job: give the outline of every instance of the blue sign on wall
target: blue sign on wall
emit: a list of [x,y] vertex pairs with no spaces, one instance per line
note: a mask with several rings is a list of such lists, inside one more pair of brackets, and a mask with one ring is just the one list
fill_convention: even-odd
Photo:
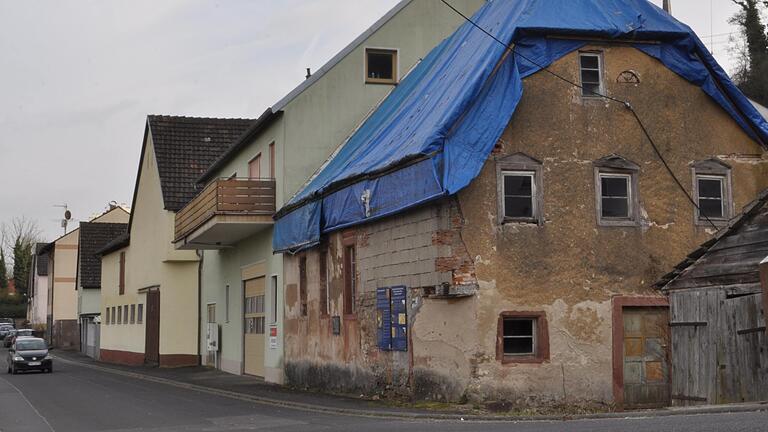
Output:
[[407,331],[407,296],[406,287],[402,286],[387,288],[378,288],[376,300],[377,337],[378,347],[382,350],[407,351],[408,344]]

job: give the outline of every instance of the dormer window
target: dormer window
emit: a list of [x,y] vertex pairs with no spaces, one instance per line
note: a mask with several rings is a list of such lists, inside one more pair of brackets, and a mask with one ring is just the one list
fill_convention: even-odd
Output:
[[596,52],[580,52],[580,78],[582,89],[582,97],[598,97],[603,93],[602,72],[602,61],[601,54]]
[[396,84],[398,79],[397,73],[398,65],[397,50],[390,49],[366,48],[365,53],[365,65],[366,83],[381,84]]

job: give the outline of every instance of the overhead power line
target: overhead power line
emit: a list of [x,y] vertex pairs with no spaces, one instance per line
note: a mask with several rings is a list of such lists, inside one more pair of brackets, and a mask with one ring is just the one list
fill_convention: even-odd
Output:
[[581,85],[553,71],[515,50],[516,46],[512,44],[508,44],[502,41],[476,23],[470,18],[457,9],[446,0],[440,0],[447,6],[473,26],[509,50],[511,50],[512,56],[518,56],[542,70],[566,83],[589,93],[593,95],[622,105],[629,110],[638,124],[641,130],[653,149],[654,152],[668,173],[682,192],[698,212],[701,217],[702,215],[711,226],[717,230],[718,228],[708,216],[702,213],[700,207],[688,192],[677,177],[667,162],[638,114],[630,102],[600,93],[591,89],[586,89]]

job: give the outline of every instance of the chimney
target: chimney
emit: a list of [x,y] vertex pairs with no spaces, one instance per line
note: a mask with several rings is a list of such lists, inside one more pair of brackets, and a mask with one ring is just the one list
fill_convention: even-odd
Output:
[[306,68],[306,74],[305,78],[307,79],[311,77],[311,73],[310,68]]
[[672,9],[671,4],[672,0],[663,0],[663,8],[667,13],[671,15],[672,13]]

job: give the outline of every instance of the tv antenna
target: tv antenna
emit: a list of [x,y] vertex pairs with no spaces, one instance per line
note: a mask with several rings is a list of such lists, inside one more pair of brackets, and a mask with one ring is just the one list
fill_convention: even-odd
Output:
[[57,207],[65,209],[64,210],[63,218],[61,220],[61,226],[64,230],[64,234],[66,235],[67,233],[67,229],[69,221],[72,219],[72,215],[68,208],[68,207],[66,203],[61,205],[54,205],[54,207]]

